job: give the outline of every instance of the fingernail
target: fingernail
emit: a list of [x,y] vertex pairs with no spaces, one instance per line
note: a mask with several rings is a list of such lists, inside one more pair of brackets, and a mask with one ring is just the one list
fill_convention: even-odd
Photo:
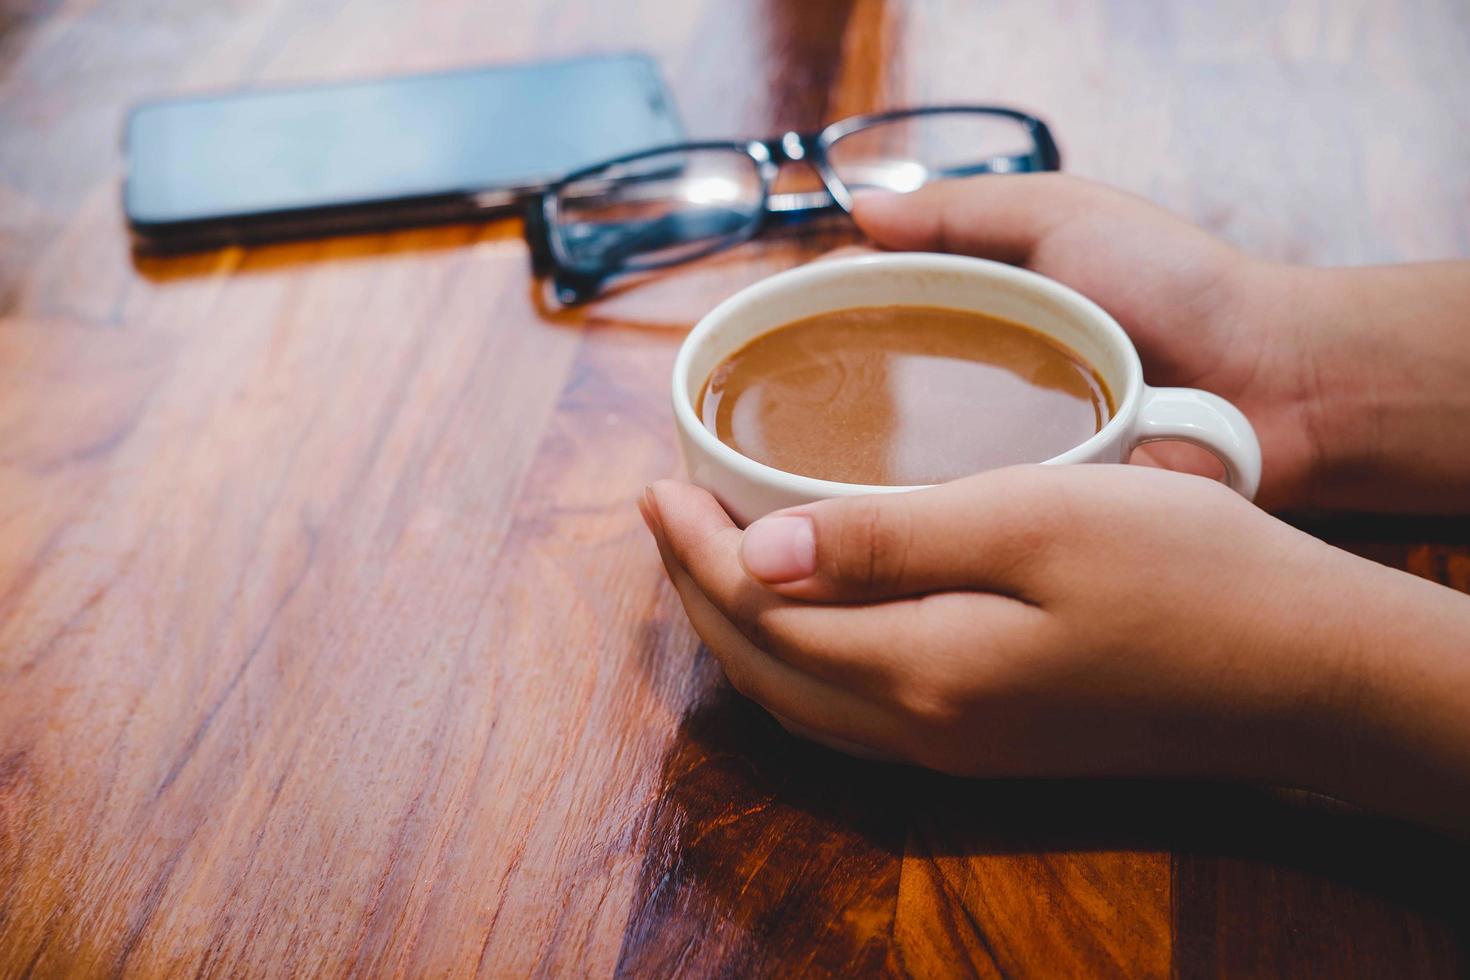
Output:
[[661,520],[656,499],[651,486],[646,486],[638,507],[642,516],[651,533],[657,534],[661,527]]
[[798,581],[810,577],[815,571],[815,544],[813,523],[810,518],[802,516],[774,516],[757,521],[745,531],[741,544],[741,559],[747,571],[756,578],[771,584],[780,584]]

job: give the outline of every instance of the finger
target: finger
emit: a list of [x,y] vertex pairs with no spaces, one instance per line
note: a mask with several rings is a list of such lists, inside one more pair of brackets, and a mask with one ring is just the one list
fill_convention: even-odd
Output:
[[921,689],[926,675],[944,670],[956,654],[951,638],[964,637],[965,656],[984,657],[988,651],[1021,644],[1043,614],[1025,603],[1000,595],[969,591],[867,604],[824,604],[788,599],[752,581],[739,559],[740,532],[730,530],[728,518],[708,494],[686,484],[668,483],[653,487],[664,539],[670,552],[667,565],[690,578],[704,600],[755,647],[814,677],[905,712],[927,699]]
[[906,728],[893,713],[852,693],[820,681],[759,650],[733,624],[720,613],[678,563],[656,516],[654,534],[668,573],[695,631],[720,663],[734,688],[769,711],[800,726],[803,731],[859,747],[870,755],[906,758]]
[[822,602],[870,601],[956,589],[986,591],[1035,603],[1034,573],[1063,535],[1069,491],[1054,467],[1030,466],[997,470],[916,492],[830,499],[781,511],[754,522],[741,537],[740,559],[749,576],[784,596]]
[[932,183],[906,194],[866,191],[855,196],[853,215],[860,228],[876,242],[889,249],[951,252],[995,259],[1025,265],[1040,242],[1064,220],[1087,208],[1102,206],[1126,195],[1107,187],[1067,175],[1050,174],[986,175]]
[[677,563],[703,579],[710,576],[701,573],[710,563],[718,561],[720,555],[738,549],[742,534],[715,498],[706,491],[693,485],[671,480],[661,480],[649,487],[645,499],[654,519],[656,537],[669,547]]
[[751,579],[739,562],[740,535],[713,497],[697,487],[663,480],[651,487],[647,516],[671,577],[686,576],[699,592],[697,606],[708,605],[755,648],[819,679],[883,701],[890,697],[896,683],[896,652],[912,647],[912,619],[899,606],[875,611],[853,606],[825,606],[785,599]]

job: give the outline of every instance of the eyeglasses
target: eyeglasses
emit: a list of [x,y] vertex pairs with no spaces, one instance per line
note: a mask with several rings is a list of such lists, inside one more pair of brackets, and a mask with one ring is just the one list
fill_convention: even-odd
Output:
[[[536,275],[551,275],[558,301],[571,305],[592,298],[609,278],[686,262],[745,242],[771,227],[795,223],[822,214],[852,211],[853,194],[869,188],[905,192],[934,181],[974,175],[1058,170],[1060,155],[1047,126],[1040,119],[1012,109],[986,106],[945,106],[883,112],[840,120],[815,133],[789,132],[771,140],[687,143],[645,150],[577,171],[529,198],[524,229]],[[782,163],[807,162],[820,178],[820,189],[789,193],[772,193]]]

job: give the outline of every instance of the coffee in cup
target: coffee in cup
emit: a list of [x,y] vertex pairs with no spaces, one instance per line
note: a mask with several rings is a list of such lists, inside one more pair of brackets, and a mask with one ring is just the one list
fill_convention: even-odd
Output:
[[1063,343],[1021,324],[972,310],[924,306],[852,307],[820,313],[759,335],[721,361],[705,383],[696,405],[702,421],[721,441],[744,456],[780,470],[829,481],[890,486],[939,483],[991,468],[1046,460],[1087,440],[1104,426],[1114,411],[1110,394],[1099,372]]
[[[1012,446],[1021,445],[1027,461],[1046,464],[1123,463],[1141,443],[1175,439],[1205,448],[1221,459],[1229,485],[1249,499],[1260,480],[1261,453],[1252,425],[1235,406],[1208,391],[1146,385],[1139,356],[1126,332],[1103,309],[1069,288],[1029,271],[976,258],[920,253],[883,253],[815,263],[767,278],[726,299],[697,323],[681,345],[672,374],[673,415],[690,480],[713,494],[737,523],[744,525],[772,511],[825,498],[913,490],[951,475],[887,468],[893,445],[918,445],[918,440],[887,440],[883,464],[838,480],[808,475],[826,456],[850,457],[851,446],[833,452],[819,433],[826,407],[816,398],[787,418],[789,433],[809,441],[789,458],[787,470],[757,458],[764,450],[740,435],[735,412],[744,396],[731,402],[731,426],[740,449],[720,438],[720,404],[715,404],[714,431],[703,420],[705,385],[743,350],[754,352],[763,336],[780,342],[783,328],[832,314],[863,309],[921,308],[962,314],[960,322],[993,332],[996,321],[1033,332],[1053,345],[1046,353],[1066,352],[1085,389],[1088,374],[1095,375],[1104,402],[1093,402],[1094,419],[1047,443],[1043,416],[1025,411],[1007,411]],[[995,429],[969,401],[939,412],[928,445],[963,445],[967,454],[955,470],[997,464]],[[890,412],[865,407],[868,417],[889,418]],[[871,388],[891,399],[888,383]],[[874,478],[915,482],[868,483]],[[1016,344],[1031,338],[1011,333]]]

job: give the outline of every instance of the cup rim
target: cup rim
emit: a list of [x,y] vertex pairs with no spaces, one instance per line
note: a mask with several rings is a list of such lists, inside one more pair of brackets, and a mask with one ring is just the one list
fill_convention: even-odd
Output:
[[780,484],[798,493],[815,498],[913,491],[933,485],[868,485],[825,480],[783,470],[745,456],[719,439],[699,418],[690,397],[688,381],[692,359],[720,323],[737,314],[742,307],[773,292],[810,285],[875,266],[922,272],[940,271],[1004,281],[1042,295],[1083,318],[1100,331],[1123,356],[1125,388],[1109,421],[1092,436],[1070,449],[1042,461],[1043,465],[1072,463],[1092,458],[1097,448],[1108,443],[1130,427],[1144,389],[1141,362],[1131,338],[1110,314],[1076,290],[1034,272],[992,260],[940,253],[879,253],[817,261],[769,276],[732,294],[704,315],[687,334],[678,351],[672,373],[672,397],[676,423],[699,448],[748,479]]

